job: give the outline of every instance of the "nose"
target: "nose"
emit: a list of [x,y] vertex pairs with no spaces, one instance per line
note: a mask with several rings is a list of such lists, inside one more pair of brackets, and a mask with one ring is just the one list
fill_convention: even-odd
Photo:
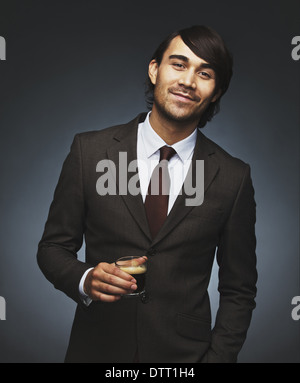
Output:
[[194,74],[192,71],[186,70],[188,71],[181,72],[181,76],[178,81],[179,85],[182,85],[188,88],[196,89],[195,77],[194,79]]

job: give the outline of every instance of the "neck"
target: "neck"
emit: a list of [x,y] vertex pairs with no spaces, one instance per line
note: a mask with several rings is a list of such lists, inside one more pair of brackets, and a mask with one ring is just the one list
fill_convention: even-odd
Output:
[[197,126],[197,121],[190,122],[172,121],[159,113],[154,105],[152,111],[150,115],[150,124],[153,129],[168,145],[172,145],[186,138],[195,130]]

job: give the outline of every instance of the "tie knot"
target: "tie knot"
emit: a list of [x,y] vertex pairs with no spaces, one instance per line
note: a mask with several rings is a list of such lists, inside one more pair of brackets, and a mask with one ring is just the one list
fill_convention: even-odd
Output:
[[164,146],[160,148],[160,161],[165,160],[169,161],[176,153],[176,152],[172,147],[166,146]]

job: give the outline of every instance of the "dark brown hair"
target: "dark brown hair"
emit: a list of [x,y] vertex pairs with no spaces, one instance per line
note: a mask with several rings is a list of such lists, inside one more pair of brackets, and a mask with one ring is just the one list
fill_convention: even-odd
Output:
[[[212,119],[214,115],[218,113],[220,109],[220,100],[221,98],[227,90],[232,76],[232,70],[233,62],[232,57],[220,35],[210,27],[200,25],[180,30],[169,35],[159,46],[154,53],[150,61],[155,60],[160,65],[164,54],[171,42],[175,37],[180,36],[185,44],[199,57],[208,62],[214,70],[216,74],[216,87],[215,92],[221,91],[220,97],[214,102],[212,102],[204,112],[198,124],[199,129],[203,127]],[[153,104],[153,94],[154,86],[148,77],[146,81],[146,101],[149,109],[151,109]]]

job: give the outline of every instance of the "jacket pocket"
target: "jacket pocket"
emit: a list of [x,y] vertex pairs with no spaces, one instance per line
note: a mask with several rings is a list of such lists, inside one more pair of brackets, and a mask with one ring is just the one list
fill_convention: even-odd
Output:
[[210,321],[194,316],[181,313],[177,313],[177,331],[180,335],[197,340],[210,342],[211,338],[211,325]]

